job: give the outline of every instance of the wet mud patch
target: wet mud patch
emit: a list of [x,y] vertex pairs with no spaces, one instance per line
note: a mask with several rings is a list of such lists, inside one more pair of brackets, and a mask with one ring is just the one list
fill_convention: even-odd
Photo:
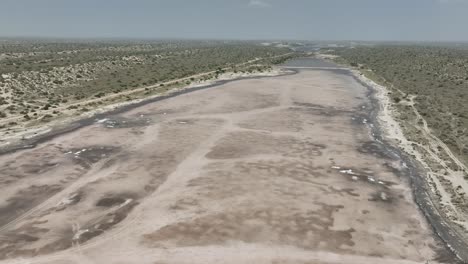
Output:
[[142,240],[143,244],[150,247],[162,247],[171,245],[182,246],[195,246],[218,245],[234,241],[241,241],[247,243],[262,243],[266,241],[279,245],[290,245],[306,249],[312,249],[329,250],[335,252],[346,252],[348,247],[353,247],[352,234],[355,230],[351,228],[343,230],[337,230],[333,229],[334,219],[334,214],[344,207],[340,205],[331,205],[320,203],[314,203],[312,207],[316,207],[316,210],[301,211],[296,209],[279,206],[261,209],[257,208],[219,213],[204,216],[191,220],[168,225],[152,233],[143,235]]
[[196,188],[199,195],[205,199],[213,200],[228,199],[239,196],[245,196],[249,194],[256,194],[260,189],[267,194],[277,197],[291,197],[296,198],[300,196],[305,196],[308,194],[301,191],[300,186],[306,186],[309,188],[319,188],[321,192],[327,192],[332,193],[333,191],[327,189],[328,185],[319,182],[318,178],[327,177],[323,173],[323,168],[307,162],[288,160],[258,160],[260,161],[242,162],[240,161],[233,164],[218,167],[213,164],[205,168],[204,176],[193,179],[188,182],[187,187],[192,188]]
[[117,205],[123,204],[123,203],[127,200],[121,197],[104,197],[106,198],[101,198],[96,204],[96,206],[107,207],[111,207]]
[[432,246],[433,250],[437,253],[436,254],[432,261],[439,263],[446,263],[463,264],[463,262],[458,258],[451,251],[447,250],[446,245],[442,244],[444,243],[439,241],[437,246]]
[[294,105],[297,106],[305,107],[310,108],[325,110],[326,108],[325,106],[318,104],[309,103],[305,102],[293,102]]
[[250,129],[262,130],[266,131],[285,132],[298,132],[303,131],[305,125],[310,122],[310,121],[305,118],[301,118],[301,116],[299,112],[291,110],[287,111],[283,110],[281,111],[274,111],[263,113],[253,115],[247,119],[243,120],[236,124],[240,127]]
[[120,151],[121,147],[111,146],[101,146],[98,145],[94,146],[88,146],[81,148],[73,148],[64,153],[69,156],[77,163],[84,167],[89,168],[93,164],[98,162],[103,159],[109,158],[113,154]]
[[206,157],[210,159],[230,159],[247,157],[247,156],[263,154],[280,155],[287,157],[308,158],[320,156],[322,155],[322,150],[326,148],[325,145],[316,143],[309,139],[299,139],[287,136],[277,137],[268,134],[252,132],[236,132],[228,135],[223,138],[212,148],[210,152],[206,154]]
[[385,159],[393,160],[397,160],[399,157],[395,154],[391,152],[381,143],[377,141],[367,141],[363,143],[357,148],[358,152],[363,154],[370,155],[380,158]]
[[[13,230],[5,234],[5,239],[0,239],[0,259],[9,258],[17,256],[34,256],[51,253],[67,249],[78,243],[80,244],[104,233],[125,219],[130,212],[139,203],[135,200],[129,198],[119,204],[115,204],[115,199],[112,206],[108,203],[102,206],[103,210],[106,210],[104,215],[91,220],[83,225],[77,230],[73,230],[70,226],[63,230],[53,230],[53,238],[56,238],[50,242],[40,242],[42,237],[51,230],[43,228],[39,226],[48,220],[31,222],[21,226],[20,228]],[[76,201],[78,196],[72,194],[67,199]],[[66,206],[57,208],[63,210],[67,208]],[[39,243],[37,247],[34,246],[36,242]],[[48,237],[50,240],[51,233]]]
[[365,112],[366,113],[371,112],[375,109],[374,108],[372,104],[368,102],[369,103],[363,103],[354,108],[355,110],[355,111],[363,113]]
[[313,142],[311,139],[307,139],[303,140],[292,140],[289,144],[289,149],[291,150],[286,150],[284,151],[284,155],[288,157],[295,157],[299,158],[306,159],[314,157],[318,157],[323,155],[323,150],[326,149],[326,145]]
[[152,122],[153,121],[149,118],[144,116],[145,115],[140,115],[140,116],[129,118],[124,117],[120,116],[114,116],[102,119],[96,120],[96,123],[101,124],[103,127],[111,129],[127,128],[144,127],[149,126]]
[[80,202],[84,194],[83,193],[83,192],[78,191],[80,192],[75,192],[71,194],[67,197],[60,201],[55,208],[56,211],[61,211]]
[[2,164],[0,164],[0,186],[7,186],[11,184],[27,177],[35,177],[40,174],[44,174],[56,168],[59,166],[63,155],[61,151],[58,147],[46,146],[45,147],[22,153],[13,159],[8,160]]
[[5,204],[0,207],[0,227],[8,223],[44,201],[48,198],[52,196],[62,190],[64,188],[60,185],[33,185],[31,186],[20,190],[12,197],[6,199]]
[[368,114],[362,113],[355,113],[351,115],[351,123],[354,125],[359,126],[366,125],[370,123],[370,117]]
[[41,242],[40,240],[41,234],[50,231],[47,229],[40,229],[40,231],[34,231],[34,227],[30,226],[27,228],[21,228],[8,233],[4,237],[0,242],[0,259],[5,259],[19,257],[31,257],[55,252],[66,249],[72,246],[71,241],[66,237],[69,237],[72,231],[68,229],[57,232],[56,231],[57,239],[44,245],[42,244],[37,247],[30,247],[37,242]]
[[[0,259],[4,259],[19,256],[32,256],[37,253],[35,247],[34,249],[30,249],[33,244],[38,241],[40,241],[41,236],[49,231],[49,229],[39,228],[35,226],[38,222],[32,222],[10,231],[2,234],[0,241]],[[28,247],[29,249],[23,249]]]
[[113,210],[102,217],[95,219],[84,225],[78,230],[75,231],[71,239],[73,243],[78,243],[80,244],[88,241],[102,234],[124,220],[127,216],[138,203],[137,201],[129,198],[119,205],[115,205]]
[[329,193],[338,194],[338,195],[343,197],[344,196],[349,196],[358,197],[361,195],[354,190],[356,189],[350,188],[337,188],[333,186],[330,186],[328,187]]
[[403,176],[409,174],[409,169],[406,164],[402,161],[397,161],[399,160],[392,162],[386,162],[383,164],[384,166],[388,171],[401,178]]
[[325,176],[322,172],[324,168],[315,166],[309,162],[296,161],[280,160],[274,161],[263,160],[265,161],[249,162],[239,162],[234,165],[234,170],[239,171],[239,175],[244,175],[247,177],[250,175],[254,175],[263,176],[268,178],[273,177],[286,177],[302,182],[311,182],[315,183],[315,181],[311,181],[316,178],[325,177]]
[[121,194],[109,194],[104,196],[97,201],[95,205],[98,207],[112,207],[124,204],[128,201],[133,201],[137,200],[137,196],[135,194],[123,193]]
[[41,164],[31,164],[33,163],[23,165],[22,168],[25,173],[30,174],[41,174],[48,171],[54,167],[55,167],[59,164],[56,162],[52,162],[48,161],[50,162],[45,162]]
[[208,101],[204,104],[199,107],[200,110],[195,112],[195,114],[215,114],[228,113],[249,111],[259,109],[263,109],[278,106],[280,105],[279,96],[278,94],[262,93],[262,90],[250,89],[246,90],[242,87],[243,88],[233,89],[229,94],[229,98],[226,100],[216,100],[216,99]]
[[36,236],[25,233],[8,233],[8,237],[6,239],[2,239],[2,242],[0,242],[0,245],[3,249],[3,247],[7,247],[10,245],[14,244],[18,245],[23,244],[27,244],[38,241],[40,239]]
[[305,113],[321,116],[329,117],[342,116],[352,114],[353,112],[349,110],[336,107],[326,106],[316,104],[308,103],[300,103],[296,102],[293,104],[297,107],[293,107],[287,108],[290,110]]
[[190,197],[186,197],[178,200],[172,204],[169,208],[171,210],[176,210],[174,211],[183,210],[189,210],[193,208],[199,208],[200,206],[200,204],[198,200],[194,198]]
[[392,194],[391,192],[387,191],[377,191],[379,192],[375,192],[370,195],[370,198],[368,198],[369,201],[376,202],[381,202],[391,204],[395,202],[396,200],[396,199]]

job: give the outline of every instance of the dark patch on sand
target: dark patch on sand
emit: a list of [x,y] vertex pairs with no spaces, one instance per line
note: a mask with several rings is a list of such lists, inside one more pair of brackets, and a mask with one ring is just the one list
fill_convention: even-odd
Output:
[[375,202],[381,202],[388,203],[390,204],[395,202],[396,200],[396,198],[392,196],[392,194],[387,191],[379,191],[371,194],[370,198],[367,200]]
[[102,125],[106,128],[114,129],[123,128],[127,128],[144,127],[150,125],[152,122],[152,120],[141,116],[132,118],[127,118],[119,116],[111,116],[109,117],[103,121],[101,121]]
[[351,114],[354,112],[344,109],[337,108],[335,107],[331,107],[313,104],[303,103],[294,103],[297,107],[290,107],[288,108],[289,110],[301,112],[308,113],[315,115],[330,117],[333,117]]
[[294,102],[293,104],[297,106],[299,106],[304,107],[317,109],[324,110],[326,109],[326,107],[322,105],[318,104],[309,103],[305,102]]
[[358,193],[356,193],[355,189],[351,188],[336,188],[332,186],[329,186],[328,188],[331,193],[340,195],[341,196],[346,195],[355,197],[359,197],[361,195]]
[[[352,77],[363,86],[367,88],[367,97],[371,102],[369,106],[361,105],[361,110],[367,111],[371,118],[372,128],[371,126],[372,135],[378,140],[382,141],[388,152],[391,152],[394,157],[403,161],[405,165],[405,169],[401,175],[405,176],[411,186],[415,201],[434,231],[434,236],[441,246],[436,248],[445,254],[452,255],[453,259],[459,259],[468,260],[467,243],[460,239],[459,235],[451,231],[450,226],[444,218],[439,214],[439,210],[435,207],[431,197],[432,193],[426,181],[424,169],[408,155],[391,143],[385,140],[383,134],[383,128],[381,127],[377,117],[380,110],[381,110],[378,98],[375,96],[376,90],[348,71],[346,74]],[[456,263],[460,261],[449,261],[449,263]]]
[[44,201],[48,198],[59,192],[63,187],[59,185],[33,185],[27,188],[22,189],[16,193],[13,197],[8,198],[6,201],[6,205],[0,207],[0,227],[8,223]]
[[264,154],[281,155],[288,157],[293,157],[308,158],[320,156],[322,155],[322,150],[326,148],[325,145],[316,143],[311,138],[301,139],[297,139],[293,137],[286,136],[276,137],[268,134],[253,132],[234,132],[236,133],[231,133],[221,139],[217,143],[206,156],[208,159],[224,159],[243,158],[252,155]]
[[72,239],[73,243],[83,243],[97,236],[98,236],[119,223],[124,220],[131,211],[138,203],[138,202],[132,199],[127,199],[125,202],[119,205],[118,209],[106,214],[104,217],[100,217],[98,221],[90,221],[90,224],[85,225],[80,229],[79,233],[74,235]]
[[[254,77],[241,77],[228,80],[218,80],[215,82],[207,85],[194,87],[175,91],[169,94],[156,97],[123,106],[116,109],[104,113],[100,113],[88,118],[83,119],[61,128],[55,128],[51,131],[26,140],[17,144],[11,144],[5,147],[0,148],[0,155],[11,153],[21,150],[34,148],[39,144],[46,142],[58,136],[66,134],[77,130],[87,126],[95,124],[96,120],[104,119],[110,116],[114,116],[145,105],[161,101],[181,95],[215,87],[228,83],[241,80],[251,80],[267,78],[276,78],[269,76],[256,76]],[[287,71],[277,77],[296,74],[299,72],[294,69],[290,69]]]
[[34,242],[39,240],[39,238],[37,237],[26,234],[15,234],[13,239],[20,242]]
[[393,174],[401,178],[403,176],[407,175],[408,173],[408,168],[404,167],[404,163],[400,165],[402,165],[403,166],[398,167],[389,162],[385,162],[383,165]]
[[347,247],[355,245],[352,239],[353,228],[342,230],[336,230],[332,228],[334,221],[333,214],[344,207],[340,205],[329,205],[321,203],[315,203],[317,210],[301,211],[290,208],[281,207],[265,209],[253,209],[246,211],[233,211],[210,215],[168,225],[152,233],[143,236],[143,244],[152,247],[160,247],[168,243],[174,243],[179,246],[219,245],[231,241],[242,241],[248,243],[262,242],[264,234],[276,234],[270,242],[274,244],[283,244],[295,246],[306,249],[321,250],[329,250],[335,252],[347,252]]
[[45,172],[58,165],[58,163],[54,162],[46,162],[42,164],[26,164],[22,166],[23,169],[25,173],[32,174],[40,174]]
[[107,207],[111,207],[117,205],[123,204],[126,200],[125,198],[121,197],[103,197],[105,198],[101,198],[96,204],[96,206]]
[[76,204],[81,200],[83,196],[83,192],[77,192],[70,194],[65,200],[59,203],[55,209],[56,211],[60,211],[64,210],[70,206],[72,206]]
[[354,113],[351,117],[351,123],[354,125],[360,126],[365,125],[369,123],[370,123],[370,118],[368,114],[362,113]]
[[17,257],[19,256],[24,257],[31,257],[46,254],[59,251],[64,250],[72,246],[72,242],[67,238],[71,234],[71,230],[68,230],[59,235],[60,238],[43,246],[37,248],[27,249],[23,249],[23,246],[38,241],[39,239],[38,237],[25,234],[17,235],[19,234],[9,234],[8,239],[0,241],[0,259],[5,259]]
[[86,146],[82,148],[76,148],[70,149],[65,153],[72,157],[75,162],[88,169],[92,164],[99,162],[100,160],[108,158],[112,154],[119,151],[121,148],[114,146]]
[[2,234],[2,238],[0,241],[0,259],[14,258],[19,256],[24,257],[30,257],[49,253],[67,248],[71,246],[71,242],[67,242],[67,238],[72,234],[71,229],[67,228],[66,230],[55,230],[56,240],[36,247],[31,247],[31,245],[41,240],[42,236],[50,231],[49,229],[36,226],[48,221],[32,221],[6,233]]
[[375,156],[379,158],[386,159],[396,160],[398,157],[396,156],[386,148],[383,144],[376,141],[369,141],[362,143],[357,149],[357,151],[361,153]]
[[44,146],[43,148],[31,151],[26,151],[13,158],[8,159],[0,165],[0,186],[8,188],[7,186],[20,180],[30,177],[37,177],[41,175],[47,175],[48,172],[53,170],[59,166],[62,156],[62,154],[59,147],[53,146]]
[[462,264],[462,261],[453,254],[452,252],[445,249],[445,245],[441,242],[439,240],[438,246],[433,248],[436,253],[436,256],[432,260],[438,263],[445,263]]

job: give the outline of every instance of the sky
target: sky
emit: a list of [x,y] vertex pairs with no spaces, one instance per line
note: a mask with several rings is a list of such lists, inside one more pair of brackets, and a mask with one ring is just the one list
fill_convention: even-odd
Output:
[[0,0],[0,37],[48,37],[71,38],[140,38],[163,39],[171,38],[196,39],[318,40],[413,41],[468,41],[468,0]]

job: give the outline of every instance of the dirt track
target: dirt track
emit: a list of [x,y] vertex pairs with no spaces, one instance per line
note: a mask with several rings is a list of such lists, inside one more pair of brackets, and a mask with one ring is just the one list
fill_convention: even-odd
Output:
[[3,200],[0,204],[0,257],[4,262],[25,263],[332,263],[418,263],[444,261],[449,254],[436,241],[430,229],[414,203],[406,180],[404,164],[370,136],[369,101],[366,88],[342,71],[305,69],[294,75],[231,82],[217,87],[198,91],[139,107],[55,138],[34,148],[0,156],[0,189]]

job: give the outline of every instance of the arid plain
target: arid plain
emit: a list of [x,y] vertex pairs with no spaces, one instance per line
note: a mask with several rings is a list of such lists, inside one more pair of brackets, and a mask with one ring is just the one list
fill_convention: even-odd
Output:
[[449,254],[437,239],[413,200],[405,163],[372,136],[370,110],[372,106],[367,89],[345,70],[301,68],[297,73],[274,77],[240,80],[151,103],[96,121],[92,124],[53,138],[34,147],[0,156],[0,263],[115,263],[159,263],[366,263],[373,264],[434,263],[450,261]]

